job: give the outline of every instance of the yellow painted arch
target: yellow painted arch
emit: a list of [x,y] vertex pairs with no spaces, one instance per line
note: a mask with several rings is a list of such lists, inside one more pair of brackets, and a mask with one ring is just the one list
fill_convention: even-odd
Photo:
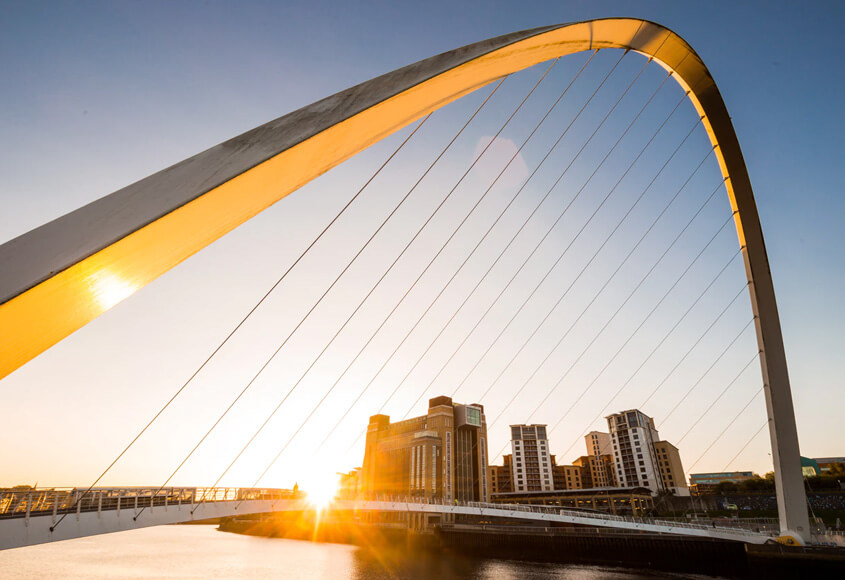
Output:
[[[277,201],[348,158],[430,112],[501,77],[553,58],[588,50],[606,48],[629,49],[644,54],[663,66],[689,95],[712,142],[725,181],[746,266],[770,414],[780,423],[771,429],[776,471],[796,471],[799,485],[787,485],[790,505],[801,501],[800,465],[793,468],[793,456],[797,459],[797,438],[779,320],[763,237],[747,171],[728,113],[713,79],[699,57],[680,36],[657,24],[636,19],[618,18],[554,26],[502,37],[437,56],[450,65],[406,84],[401,71],[395,71],[390,95],[280,151],[147,223],[131,228],[93,253],[36,277],[32,283],[0,305],[0,378],[7,375],[141,287]],[[806,509],[802,518],[781,524],[787,530],[806,525]]]

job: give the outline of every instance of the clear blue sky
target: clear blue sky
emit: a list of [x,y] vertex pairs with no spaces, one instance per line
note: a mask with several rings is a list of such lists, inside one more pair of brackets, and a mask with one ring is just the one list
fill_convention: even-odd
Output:
[[[548,24],[611,16],[632,16],[656,21],[678,32],[697,50],[717,81],[732,116],[750,172],[765,233],[779,303],[804,455],[844,455],[840,410],[845,408],[843,322],[845,207],[841,169],[845,75],[838,46],[845,10],[839,2],[790,3],[786,2],[343,2],[0,2],[0,243],[239,133],[357,83],[440,52],[500,34]],[[0,449],[4,473],[0,484],[31,483],[75,485],[98,472],[110,457],[271,282],[301,242],[333,213],[387,149],[383,148],[328,181],[325,206],[295,195],[162,279],[0,383],[0,393],[22,410],[40,409],[34,417],[22,413],[2,427],[4,441],[21,434],[22,443]],[[208,385],[182,410],[208,414],[174,421],[144,444],[112,481],[119,483],[156,482],[270,347],[272,329],[263,328],[260,348],[246,342],[221,361]],[[219,440],[196,461],[213,467],[191,471],[180,482],[209,483],[255,417],[246,410],[231,427],[229,440]],[[747,456],[746,466],[766,470],[764,437]],[[259,452],[233,483],[246,484],[262,460]],[[58,430],[64,443],[84,454],[55,456]],[[252,413],[266,408],[269,385],[252,400]],[[304,397],[285,420],[295,423],[310,405]],[[732,453],[728,445],[712,462],[697,467],[717,469]],[[286,298],[302,308],[317,289]],[[34,421],[43,421],[29,444],[22,440]],[[336,364],[338,373],[355,349],[351,344]],[[157,468],[148,467],[164,450],[172,455]],[[570,437],[562,437],[552,450],[562,454]],[[314,285],[328,283],[315,266]],[[283,215],[305,216],[289,224]],[[287,315],[284,302],[272,312]],[[354,438],[361,421],[346,434]],[[353,467],[359,459],[335,467]]]

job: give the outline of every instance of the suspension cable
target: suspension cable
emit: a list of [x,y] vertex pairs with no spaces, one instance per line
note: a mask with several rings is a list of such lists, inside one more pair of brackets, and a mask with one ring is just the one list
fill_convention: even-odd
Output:
[[765,423],[761,426],[743,446],[740,450],[726,465],[723,469],[723,471],[727,470],[730,465],[739,457],[750,444],[764,429],[770,423],[768,418]]
[[646,405],[657,392],[668,380],[705,337],[721,318],[727,310],[736,300],[748,286],[751,282],[747,282],[740,291],[718,316],[714,319],[708,327],[685,353],[669,372],[665,376],[639,407],[643,409]]
[[[708,446],[690,466],[688,469],[689,473],[721,438],[751,404],[756,399],[759,394],[763,392],[763,388],[762,387],[756,391],[748,401],[722,430],[710,443]],[[732,463],[736,456],[731,461]]]
[[[678,197],[695,175],[712,152],[712,148],[692,173],[680,187],[669,202],[658,215],[643,235],[625,257],[620,265],[611,277],[616,274],[636,250],[648,234],[655,226]],[[505,409],[512,403],[515,398],[524,388],[525,384],[531,381],[536,374],[545,363],[554,351],[559,347],[563,340],[572,328],[573,323],[563,336],[535,369],[534,371],[524,383],[522,388],[516,393],[508,404]],[[687,229],[714,197],[720,188],[723,182],[721,180],[719,184],[699,208],[687,224],[682,230],[678,237]],[[583,310],[575,322],[584,314]],[[606,287],[610,280],[604,284]],[[604,287],[599,291],[604,291]]]
[[[679,232],[638,283],[595,336],[570,365],[564,374],[531,413],[530,418],[538,411],[595,342],[654,271],[657,267],[670,252],[700,214],[709,201],[709,198],[699,209]],[[685,269],[670,288],[669,293],[678,284],[730,221],[726,221],[713,235],[707,243]],[[516,393],[509,403],[498,415],[502,416],[516,398]],[[530,377],[534,377],[551,354],[535,369]],[[567,413],[571,411],[586,391],[570,407]],[[552,352],[562,344],[562,338],[555,346]],[[661,299],[661,301],[668,295],[668,291]],[[522,389],[527,385],[527,380]]]
[[[468,215],[454,231],[403,295],[342,372],[282,447],[278,454],[259,479],[265,474],[286,449],[335,388],[388,321],[416,286],[457,233],[469,217]],[[524,189],[521,187],[502,210],[447,282],[418,319],[411,332],[406,335],[406,339],[462,270]],[[544,115],[514,153],[493,181],[487,188],[471,212],[475,209],[491,190],[518,156],[526,145],[548,118],[560,102],[571,84],[571,82],[548,109]]]
[[[314,360],[287,393],[258,429],[254,433],[232,461],[218,478],[214,485],[220,481],[262,431],[309,372],[380,284],[431,220],[450,197],[504,129],[511,121],[540,84],[546,77],[559,59],[555,59],[549,66],[501,127],[496,134],[477,157],[451,190],[403,249],[381,277],[320,352]],[[489,189],[475,204],[448,239],[441,247],[429,266],[444,249],[479,205],[489,191]],[[198,508],[201,503],[193,509]]]
[[759,351],[754,354],[744,366],[726,386],[717,397],[698,418],[677,441],[678,446],[686,437],[714,407],[718,402],[739,379],[744,373],[759,356]]
[[[480,399],[484,399],[525,349],[558,307],[634,210],[690,136],[698,125],[698,119],[695,124],[686,135],[650,182],[622,217],[572,281],[540,322],[487,388]],[[706,155],[670,201],[656,217],[623,259],[608,279],[571,324],[555,345],[547,354],[528,379],[524,381],[520,391],[532,380],[534,376],[552,355],[597,299],[599,298],[639,247],[686,186],[702,166],[712,151],[712,148]],[[614,185],[614,190],[621,182],[624,176]]]
[[[593,419],[587,423],[587,426],[562,455],[566,455],[590,429],[593,424],[607,411],[618,397],[630,384],[634,378],[681,324],[712,287],[733,261],[734,255],[729,260],[699,295],[670,329],[650,352],[637,368],[627,379]],[[737,300],[747,288],[748,284],[746,282],[722,310],[705,332],[705,335]]]
[[[666,292],[626,340],[623,344],[614,354],[601,370],[599,374],[587,387],[572,404],[564,415],[556,423],[552,430],[553,431],[562,421],[587,392],[592,388],[597,380],[606,370],[610,365],[657,310],[665,300],[677,286],[680,281],[692,267],[692,266],[701,254],[696,258]],[[718,277],[722,273],[733,260],[734,254],[729,259],[727,264],[723,268],[717,275]],[[713,239],[725,228],[724,224],[715,235]],[[608,322],[602,329],[599,334],[610,324]],[[702,251],[706,250],[707,246]],[[592,345],[594,341],[589,344]]]
[[[579,354],[531,413],[528,420],[530,420],[560,386],[569,374],[630,300],[663,259],[686,230],[695,218],[695,215],[681,231],[643,277],[593,338]],[[656,305],[634,332],[636,333],[649,317],[655,312],[657,308],[668,296],[687,274],[724,229],[730,221],[729,217],[713,235],[661,298]],[[592,385],[590,385],[580,393],[552,429],[553,431],[574,408],[587,392]],[[503,415],[504,411],[515,401],[513,396],[504,410],[497,416],[496,420]],[[499,452],[500,455],[506,447]]]
[[[699,302],[708,291],[732,262],[730,259],[719,275],[717,275],[705,289],[652,350],[634,372],[626,380],[614,396],[610,400],[599,415],[606,411],[609,407],[651,358],[674,332],[686,317]],[[696,342],[696,344],[708,333],[743,293],[747,288],[748,284],[746,282],[715,318]]]
[[[404,147],[431,116],[429,112],[414,128],[407,136],[392,152],[343,207],[330,221],[318,235],[292,263],[242,318],[190,376],[176,391],[102,472],[79,497],[73,507],[81,501],[102,479],[192,382],[217,354],[239,330],[281,283],[293,269],[315,245],[380,173]],[[59,520],[50,528],[51,533],[68,514],[63,514]]]
[[[590,390],[604,373],[611,365],[637,334],[678,284],[676,283],[664,294],[658,302],[617,350],[614,354],[605,364],[594,379],[590,382],[585,390],[585,393]],[[712,282],[719,278],[727,269],[729,265],[733,262],[735,257],[740,252],[737,252],[729,257],[727,261],[717,274],[713,277]],[[562,417],[555,425],[552,430],[559,425],[562,420]],[[578,403],[576,401],[573,406]]]
[[663,419],[658,426],[659,429],[674,413],[677,409],[688,397],[725,355],[742,335],[755,321],[757,317],[755,315],[747,322],[726,347],[716,358],[699,378],[687,391]]
[[[546,272],[544,276],[516,311],[492,342],[482,354],[457,386],[454,392],[457,393],[471,376],[517,318],[552,272],[558,265],[615,191],[620,183],[640,158],[645,148],[643,148],[634,160],[630,164],[614,187],[610,189],[586,221],[571,239],[558,258]],[[581,193],[592,180],[644,111],[646,106],[651,102],[651,98],[630,123],[579,190],[576,197]],[[677,110],[677,105],[652,136],[646,147],[652,143],[654,139]],[[656,90],[652,98],[657,94]],[[678,101],[679,106],[682,101]],[[433,382],[429,384],[429,389]]]
[[[534,255],[545,240],[568,211],[583,189],[583,187],[566,206],[559,216],[557,220],[548,228],[546,233],[536,245],[534,249],[524,261],[518,270],[512,275],[509,281],[489,306],[485,312],[458,348],[454,349],[453,353],[446,362],[404,414],[404,418],[409,415],[413,408],[430,389],[433,384],[458,352],[466,341],[480,324],[487,314],[498,302],[528,262]],[[648,63],[647,61],[639,72],[626,88],[617,100],[614,105],[606,114],[589,138],[579,150],[575,157],[573,158],[547,193],[547,195],[553,191],[560,181],[583,151],[598,131],[613,112],[644,71]],[[389,402],[398,389],[407,379],[415,367],[406,374],[382,406],[383,409]],[[604,83],[614,71],[622,59],[621,57],[614,66],[607,74],[603,80],[591,97],[595,95]],[[540,281],[540,285],[548,275],[548,274]],[[563,255],[558,260],[562,259]],[[626,53],[621,56],[624,57]]]
[[[411,195],[431,169],[442,157],[472,120],[476,117],[502,85],[507,77],[503,77],[474,112],[457,133],[441,151],[434,161],[387,216],[350,261],[311,307],[305,315],[260,368],[243,389],[218,418],[217,420],[171,474],[159,490],[163,489],[170,480],[187,461],[258,378],[274,359],[300,327],[369,245],[386,224]],[[438,207],[438,210],[445,202],[445,198]],[[288,393],[283,401],[287,399]],[[136,518],[140,515],[140,511]]]
[[[522,192],[562,140],[580,113],[580,110],[577,116],[571,121],[529,176],[522,184],[512,199],[476,245],[458,269],[436,296],[394,349],[376,373],[359,393],[351,404],[347,406],[342,416],[332,427],[317,447],[315,453],[320,451],[325,444],[378,377],[416,329],[431,309],[455,278],[514,201]],[[442,334],[483,281],[496,265],[531,218],[550,194],[550,189],[539,201],[532,212],[487,270],[484,275],[463,301],[434,339],[425,352],[429,350],[434,343]],[[546,114],[546,117],[555,106],[559,103],[592,60],[598,50],[597,48],[589,57]],[[338,379],[342,378],[363,351],[363,348]],[[524,142],[508,163],[512,162],[525,144]],[[378,332],[387,320],[386,318],[376,332]],[[539,128],[539,123],[530,136]],[[504,170],[496,179],[500,178]],[[371,338],[364,348],[371,342]],[[402,385],[400,381],[397,389]]]
[[[582,146],[568,165],[553,184],[544,197],[544,199],[554,190],[583,151],[619,103],[624,95],[622,94],[612,108],[605,116],[593,132],[590,137]],[[523,263],[496,299],[494,303],[498,300],[510,284],[524,267],[526,262],[530,259],[555,226],[562,218],[577,198],[577,194],[567,205],[554,223],[549,229],[528,257]],[[589,98],[576,115],[572,122],[573,124],[577,118],[592,100],[614,71],[627,53],[626,51],[608,72]],[[396,386],[388,397],[382,404],[377,412],[380,413],[387,405],[392,398],[398,391],[399,388],[409,376],[410,370]],[[351,450],[363,436],[365,432],[364,430],[351,444],[349,448]],[[367,386],[368,388],[371,384],[386,365],[386,362]],[[630,84],[625,92],[626,94],[630,88]],[[489,312],[493,305],[487,308]],[[468,337],[463,340],[466,341]],[[411,370],[417,366],[415,365]]]

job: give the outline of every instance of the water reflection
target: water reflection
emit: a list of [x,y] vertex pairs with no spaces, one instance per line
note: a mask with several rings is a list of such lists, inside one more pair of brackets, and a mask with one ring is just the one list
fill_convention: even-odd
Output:
[[215,526],[166,526],[92,537],[0,552],[0,579],[61,578],[82,579],[107,578],[224,578],[236,580],[257,578],[386,580],[449,580],[456,579],[487,580],[605,580],[632,580],[685,577],[681,576],[589,566],[572,566],[496,560],[477,560],[402,552],[378,553],[353,546],[255,537],[216,531]]

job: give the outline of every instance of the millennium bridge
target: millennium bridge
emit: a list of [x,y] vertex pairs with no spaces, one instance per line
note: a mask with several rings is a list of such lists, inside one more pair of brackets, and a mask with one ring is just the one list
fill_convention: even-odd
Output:
[[[755,544],[765,543],[778,534],[778,530],[761,530],[760,523],[722,520],[686,522],[643,517],[625,517],[582,510],[560,509],[553,506],[518,505],[478,502],[442,502],[434,500],[423,503],[410,498],[385,498],[378,500],[334,500],[324,508],[317,508],[305,498],[295,496],[288,490],[221,488],[169,488],[165,490],[134,488],[98,488],[89,490],[30,490],[0,492],[0,550],[47,542],[153,526],[182,523],[248,514],[312,511],[316,509],[330,509],[339,511],[468,516],[551,525],[558,524],[709,538]],[[57,525],[63,519],[64,525]]]
[[[600,289],[600,295],[707,159],[715,160],[719,179],[712,194],[697,194],[706,206],[718,190],[725,192],[731,211],[712,239],[733,222],[738,242],[728,259],[740,257],[745,276],[737,294],[750,296],[751,314],[745,328],[755,328],[756,350],[746,367],[758,360],[767,419],[757,432],[769,431],[780,518],[777,533],[799,543],[812,541],[788,371],[769,264],[751,184],[728,112],[713,78],[695,51],[678,35],[659,24],[630,18],[612,18],[525,30],[476,43],[420,61],[341,92],[272,121],[115,192],[0,246],[0,378],[8,375],[220,237],[339,164],[406,127],[415,127],[384,164],[388,164],[438,109],[486,87],[492,87],[481,105],[421,176],[425,176],[510,75],[542,63],[545,71],[501,127],[507,126],[559,61],[584,56],[583,65],[536,127],[543,123],[598,53],[612,53],[620,57],[575,116],[581,115],[623,59],[641,58],[642,70],[652,64],[661,68],[664,79],[628,126],[636,124],[656,93],[671,85],[680,89],[676,106],[654,133],[656,137],[682,104],[692,107],[693,122],[689,135],[699,130],[708,143],[705,157]],[[394,261],[302,375],[210,488],[169,488],[173,477],[287,343],[288,336],[165,482],[148,489],[99,487],[100,481],[203,369],[206,364],[262,303],[263,297],[208,358],[91,484],[70,490],[37,489],[5,491],[0,499],[0,549],[143,527],[236,515],[307,509],[302,501],[277,490],[259,488],[261,480],[351,367],[469,217],[468,213],[386,318],[257,479],[251,488],[220,488],[221,481],[395,265]],[[430,514],[457,514],[716,538],[756,544],[770,540],[770,533],[742,527],[611,516],[545,507],[479,503],[337,500],[335,509]],[[590,222],[654,141],[634,147],[636,155],[613,186],[604,188],[602,201],[574,237],[596,226]],[[687,140],[685,136],[608,236],[612,237]],[[396,211],[398,204],[301,321],[308,317]],[[572,364],[576,365],[626,304],[629,295]],[[499,377],[528,346],[547,318],[548,314],[512,356]],[[369,180],[308,247],[306,254],[365,189]],[[630,294],[636,292],[686,230],[685,226]],[[565,379],[571,367],[545,397],[532,393],[538,409],[548,409],[548,397]],[[631,376],[668,342],[684,314]],[[590,182],[628,132],[627,128],[590,175]],[[710,245],[709,241],[667,291],[671,292]],[[610,102],[624,100],[642,72]],[[643,340],[637,334],[645,319],[619,349]],[[710,289],[727,265],[714,275],[690,308]],[[433,213],[399,254],[398,261],[432,218]],[[416,331],[416,322],[382,368]],[[485,147],[447,197],[456,189],[486,151]],[[268,296],[298,263],[298,258],[264,296]],[[602,127],[603,119],[575,155],[576,158]],[[568,131],[568,126],[542,160],[541,166]],[[460,267],[460,271],[488,235],[484,235]],[[478,326],[480,319],[452,355],[456,355]],[[484,352],[483,359],[503,335],[503,329]],[[471,209],[470,215],[493,187],[492,183]],[[443,328],[422,355],[423,359],[447,327]],[[473,296],[484,276],[457,309]],[[580,402],[597,378],[575,399]],[[458,271],[435,297],[436,303]],[[561,290],[553,311],[568,292]],[[628,387],[630,378],[607,403]],[[511,319],[522,312],[533,291]],[[519,154],[518,149],[496,181]],[[511,402],[523,392],[514,388]]]

